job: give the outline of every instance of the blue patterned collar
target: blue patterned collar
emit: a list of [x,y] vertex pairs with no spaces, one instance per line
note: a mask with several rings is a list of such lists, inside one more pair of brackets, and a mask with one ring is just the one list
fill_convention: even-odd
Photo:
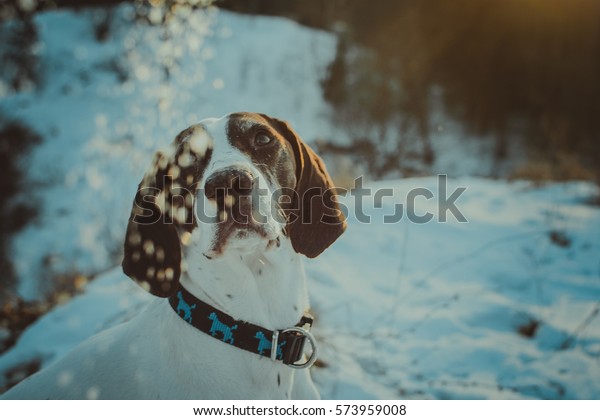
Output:
[[[297,368],[306,368],[311,366],[316,359],[316,344],[314,338],[309,330],[313,322],[313,316],[306,314],[295,326],[282,330],[273,331],[250,323],[238,320],[197,298],[180,285],[176,293],[169,298],[170,305],[179,317],[195,328],[223,342],[244,350],[279,361],[286,365]],[[303,363],[299,363],[303,357],[306,338],[311,342],[312,353],[307,361]]]

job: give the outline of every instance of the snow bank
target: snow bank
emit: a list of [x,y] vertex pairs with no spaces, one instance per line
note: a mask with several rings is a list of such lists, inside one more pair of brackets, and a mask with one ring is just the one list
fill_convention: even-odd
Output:
[[[562,398],[595,399],[600,397],[600,321],[594,313],[600,299],[598,259],[600,248],[600,209],[585,203],[597,188],[585,183],[556,184],[536,189],[527,184],[468,178],[449,180],[448,195],[457,187],[468,187],[456,203],[469,223],[458,223],[450,214],[446,223],[415,224],[406,218],[395,224],[383,224],[383,216],[393,213],[396,204],[405,203],[409,190],[424,186],[437,195],[438,179],[432,177],[367,184],[374,190],[386,188],[394,193],[377,204],[365,197],[361,209],[372,218],[369,224],[358,221],[354,196],[344,197],[350,214],[348,231],[318,259],[306,261],[313,312],[317,317],[315,333],[320,345],[322,366],[313,368],[313,378],[325,399],[414,398]],[[29,328],[13,349],[0,358],[0,373],[15,364],[37,356],[48,364],[89,335],[128,318],[133,308],[155,298],[146,295],[116,268],[92,282],[83,295],[51,312]],[[414,210],[419,215],[428,211],[438,218],[434,200],[419,199]],[[531,338],[518,333],[519,328],[535,320],[539,326]],[[561,232],[566,241],[552,241],[552,232]]]

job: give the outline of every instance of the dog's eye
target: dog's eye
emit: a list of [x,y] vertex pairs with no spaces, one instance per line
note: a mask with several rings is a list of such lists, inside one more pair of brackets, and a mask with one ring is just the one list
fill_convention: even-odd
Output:
[[260,132],[256,134],[254,141],[256,146],[265,146],[271,143],[272,139],[269,135],[264,132]]

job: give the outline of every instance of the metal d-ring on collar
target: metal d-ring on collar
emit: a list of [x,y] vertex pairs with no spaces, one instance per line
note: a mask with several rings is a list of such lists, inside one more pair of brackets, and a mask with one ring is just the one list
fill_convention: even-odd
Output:
[[[301,364],[292,363],[288,365],[293,368],[298,369],[310,368],[316,360],[317,356],[317,348],[316,341],[313,335],[307,330],[301,327],[291,327],[286,329],[282,330],[282,333],[289,332],[297,332],[303,335],[307,338],[311,345],[311,354],[308,360]],[[276,341],[279,334],[273,336],[273,340]],[[275,349],[277,343],[275,342]]]

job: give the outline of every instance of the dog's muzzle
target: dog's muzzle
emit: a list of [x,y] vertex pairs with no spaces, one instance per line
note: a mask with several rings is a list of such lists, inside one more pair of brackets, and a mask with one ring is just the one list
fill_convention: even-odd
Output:
[[219,221],[221,222],[230,221],[240,226],[250,225],[254,222],[253,217],[253,208],[256,204],[257,181],[249,171],[239,168],[227,168],[218,171],[209,176],[205,183],[204,190],[205,196],[210,200],[216,201]]

